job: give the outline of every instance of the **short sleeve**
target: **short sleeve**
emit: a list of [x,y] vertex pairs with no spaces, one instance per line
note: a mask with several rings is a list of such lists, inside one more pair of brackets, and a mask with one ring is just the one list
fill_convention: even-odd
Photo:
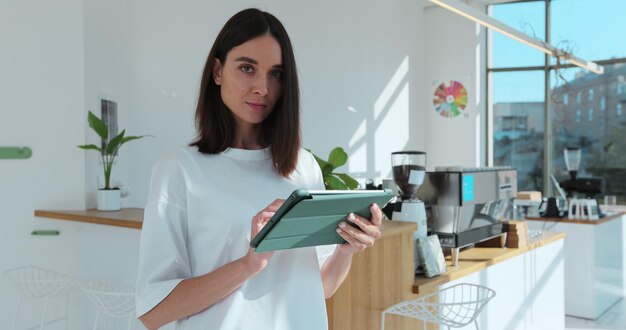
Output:
[[144,220],[141,235],[140,244],[138,274],[136,284],[136,312],[138,317],[151,310],[165,298],[182,280],[191,276],[189,259],[187,252],[187,215],[185,199],[186,194],[183,171],[177,163],[169,159],[156,165],[153,170],[152,175],[149,199],[144,212]]

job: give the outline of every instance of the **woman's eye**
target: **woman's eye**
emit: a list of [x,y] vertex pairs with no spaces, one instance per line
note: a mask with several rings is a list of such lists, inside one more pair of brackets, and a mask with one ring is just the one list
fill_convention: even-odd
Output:
[[275,70],[271,72],[271,76],[275,78],[281,78],[283,73],[281,70]]
[[242,71],[246,73],[250,73],[253,72],[253,67],[249,65],[243,65],[240,67],[241,71]]

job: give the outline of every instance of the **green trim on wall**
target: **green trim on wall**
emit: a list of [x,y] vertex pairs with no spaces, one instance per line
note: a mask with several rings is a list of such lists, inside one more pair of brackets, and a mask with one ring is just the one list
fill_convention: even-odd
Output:
[[31,157],[32,155],[32,150],[28,147],[0,147],[0,159],[27,159]]

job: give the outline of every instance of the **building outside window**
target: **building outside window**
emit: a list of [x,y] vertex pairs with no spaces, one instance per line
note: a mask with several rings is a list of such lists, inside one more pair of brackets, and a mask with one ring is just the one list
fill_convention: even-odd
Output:
[[603,96],[600,100],[600,109],[601,111],[605,111],[606,109],[606,98]]
[[[626,0],[530,0],[489,5],[488,10],[490,15],[503,22],[549,44],[571,51],[577,56],[603,65],[605,73],[601,75],[588,72],[566,62],[560,63],[536,50],[489,29],[488,77],[490,81],[489,100],[489,111],[493,124],[491,142],[493,146],[493,158],[488,160],[494,165],[510,165],[518,169],[518,190],[539,190],[549,194],[554,188],[549,179],[551,173],[560,181],[567,178],[563,153],[564,147],[578,147],[582,149],[580,176],[601,178],[603,182],[603,194],[617,195],[622,203],[626,201],[626,119],[622,114],[626,96],[626,43],[615,43],[622,35],[615,31],[626,31],[626,22],[619,13],[626,13]],[[526,119],[526,124],[517,126],[512,130],[511,117]],[[591,15],[599,10],[605,15]],[[597,106],[601,111],[595,112]]]

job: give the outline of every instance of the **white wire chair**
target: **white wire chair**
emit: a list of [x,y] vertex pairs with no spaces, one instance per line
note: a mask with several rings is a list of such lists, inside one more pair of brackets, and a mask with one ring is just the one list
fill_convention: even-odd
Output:
[[[48,298],[63,294],[67,294],[67,308],[69,308],[69,292],[81,283],[81,281],[71,276],[35,266],[23,266],[7,270],[3,274],[3,278],[13,283],[21,292],[16,312],[13,323],[13,329],[16,329],[23,298],[25,296],[32,298],[44,298],[44,306],[40,323],[40,329],[44,329],[48,303]],[[66,323],[69,322],[66,316]]]
[[135,311],[135,297],[134,288],[132,285],[111,281],[88,281],[81,286],[81,290],[86,294],[89,299],[97,308],[93,329],[97,329],[100,313],[101,312],[115,318],[128,317],[128,324],[127,328],[131,330],[131,324]]
[[383,311],[381,317],[381,329],[384,330],[385,318],[385,314],[394,314],[418,319],[423,321],[424,330],[426,328],[426,322],[438,324],[456,328],[465,326],[473,322],[478,330],[479,328],[476,319],[486,305],[495,295],[495,291],[483,286],[466,283],[454,285],[416,299],[399,303],[388,308]]

